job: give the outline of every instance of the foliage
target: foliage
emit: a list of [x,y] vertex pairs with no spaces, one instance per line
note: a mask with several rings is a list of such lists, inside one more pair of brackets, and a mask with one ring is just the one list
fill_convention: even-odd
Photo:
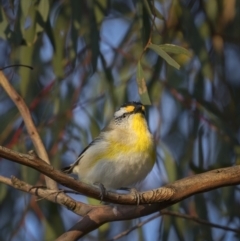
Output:
[[[232,0],[193,1],[189,0],[182,1],[144,0],[131,1],[105,0],[79,1],[75,0],[61,1],[34,0],[12,1],[3,0],[0,9],[0,67],[16,64],[32,65],[33,70],[21,67],[7,68],[5,73],[18,92],[24,97],[49,155],[51,162],[58,169],[73,162],[79,153],[110,119],[116,109],[127,100],[140,100],[145,104],[153,103],[148,108],[148,117],[151,130],[154,134],[159,155],[157,164],[152,172],[141,186],[142,189],[151,189],[184,177],[216,168],[239,164],[240,98],[240,73],[239,69],[240,43],[239,21],[240,17],[240,2]],[[29,195],[0,184],[1,217],[0,222],[0,240],[53,240],[71,226],[80,218],[70,212],[44,200],[37,202]],[[240,193],[239,187],[229,187],[197,195],[175,205],[170,209],[202,218],[211,222],[238,228],[240,214],[237,207]],[[189,221],[183,221],[177,217],[165,216],[147,224],[137,231],[131,233],[122,239],[147,240],[238,240],[239,236],[234,233],[199,225]],[[22,152],[27,152],[33,148],[25,129],[20,115],[4,91],[0,88],[0,144]],[[0,174],[9,177],[13,175],[32,184],[44,185],[43,177],[33,170],[5,160],[0,160]],[[88,239],[105,240],[114,236],[140,220],[107,224],[100,229],[98,233],[89,234]],[[73,196],[83,201],[85,197]]]

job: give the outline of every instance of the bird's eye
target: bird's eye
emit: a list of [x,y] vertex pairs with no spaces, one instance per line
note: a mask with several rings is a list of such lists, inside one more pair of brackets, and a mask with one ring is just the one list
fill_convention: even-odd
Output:
[[124,118],[127,116],[125,112],[122,116]]

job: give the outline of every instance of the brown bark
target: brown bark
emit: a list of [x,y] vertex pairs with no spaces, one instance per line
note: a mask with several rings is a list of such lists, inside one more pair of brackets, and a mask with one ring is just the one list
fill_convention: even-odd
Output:
[[[75,201],[66,195],[56,190],[47,189],[40,187],[31,187],[16,178],[12,178],[12,184],[0,179],[0,181],[19,189],[60,204],[66,207],[76,213],[84,217],[68,231],[59,237],[57,240],[76,240],[107,222],[137,218],[156,212],[174,204],[192,195],[202,192],[206,192],[210,190],[222,187],[240,184],[240,166],[232,166],[234,167],[223,168],[214,170],[184,178],[176,181],[163,187],[145,192],[139,192],[140,201],[140,205],[133,206],[136,202],[135,196],[131,194],[122,195],[108,191],[102,200],[112,203],[125,204],[123,205],[108,205],[92,206],[79,202]],[[19,153],[4,147],[0,146],[0,157],[31,167],[59,183],[76,191],[93,198],[100,199],[100,192],[98,188],[75,180],[60,171],[55,169],[35,155]]]

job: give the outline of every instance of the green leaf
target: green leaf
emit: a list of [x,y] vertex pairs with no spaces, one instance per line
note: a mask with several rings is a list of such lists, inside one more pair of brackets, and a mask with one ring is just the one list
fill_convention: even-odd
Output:
[[176,69],[180,69],[180,65],[169,55],[159,46],[155,44],[151,44],[147,47],[149,48],[156,52],[159,56],[160,56],[170,65],[176,68]]
[[29,13],[29,9],[33,3],[34,2],[28,1],[20,1],[21,6],[21,10],[23,14],[23,16],[22,16],[24,19],[25,21],[25,19],[28,15]]
[[[20,85],[21,94],[25,99],[27,95],[28,96],[29,87],[32,86],[33,83],[30,77],[31,76],[31,72],[29,69],[25,68],[20,68],[19,71],[19,75],[21,76],[21,80]],[[28,65],[32,65],[32,60],[34,48],[33,47],[25,46],[20,46],[18,49],[19,62]]]
[[37,8],[38,12],[40,13],[42,17],[44,22],[46,22],[48,17],[49,11],[49,1],[47,0],[41,0],[39,3],[38,7]]
[[176,54],[186,54],[184,55],[190,56],[191,54],[189,53],[191,52],[186,49],[182,47],[176,45],[170,44],[164,44],[162,45],[158,45],[160,48],[166,52]]
[[138,89],[141,101],[144,105],[150,105],[151,103],[145,81],[143,72],[142,68],[141,63],[142,62],[138,61],[137,68],[137,79]]
[[41,30],[45,29],[45,24],[47,21],[49,13],[49,1],[45,0],[41,0],[39,3],[39,4],[36,9],[37,11],[36,18],[36,22],[38,23],[36,27],[36,31],[37,33],[43,31]]
[[98,27],[100,27],[102,22],[103,21],[106,14],[106,12],[108,1],[106,0],[94,0],[94,13]]
[[26,29],[25,25],[26,17],[22,23],[22,30],[23,38],[26,42],[28,46],[32,46],[35,42],[37,38],[36,25],[36,10],[34,6],[35,5],[30,5],[28,9],[28,13],[27,17],[29,20],[31,24]]

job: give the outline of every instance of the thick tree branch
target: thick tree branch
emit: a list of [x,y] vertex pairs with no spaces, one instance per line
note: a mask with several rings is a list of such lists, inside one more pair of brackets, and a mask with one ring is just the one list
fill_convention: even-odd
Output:
[[[184,178],[176,181],[163,187],[149,191],[139,193],[140,199],[140,204],[156,203],[160,203],[164,206],[178,202],[192,195],[225,186],[228,186],[240,184],[240,166],[232,166],[234,167],[223,168]],[[41,159],[34,155],[19,153],[4,147],[0,146],[0,156],[15,162],[28,166],[37,170],[61,184],[85,195],[93,198],[100,199],[100,193],[99,189],[93,186],[77,181],[54,168],[41,160]],[[103,200],[109,202],[121,204],[136,204],[135,196],[131,194],[122,195],[110,192],[109,192],[104,196]]]
[[[10,84],[6,77],[5,76],[1,70],[0,73],[0,83],[6,92],[15,104],[19,111],[23,119],[28,133],[32,141],[37,153],[40,158],[49,164],[50,164],[49,158],[45,148],[37,131],[30,114],[29,110],[21,96],[20,96]],[[57,189],[57,185],[54,181],[47,177],[45,178],[46,182],[46,185],[51,189]]]
[[161,208],[162,204],[158,204],[154,204],[142,205],[135,206],[131,206],[115,205],[116,206],[105,205],[95,209],[93,209],[86,215],[75,225],[69,230],[59,237],[56,241],[66,241],[73,240],[71,241],[77,240],[85,235],[90,232],[96,229],[106,222],[118,221],[123,220],[128,220],[148,215],[157,211]]
[[[130,206],[125,206],[121,205],[113,206],[85,206],[83,203],[78,213],[84,217],[68,231],[58,238],[57,240],[76,240],[105,223],[113,221],[131,219],[141,217],[156,212],[174,204],[192,195],[225,186],[240,184],[240,166],[232,166],[234,167],[223,168],[188,177],[174,182],[163,187],[149,191],[139,193],[140,199],[140,204],[144,204],[146,205]],[[55,180],[57,182],[83,194],[100,200],[100,193],[99,189],[93,186],[77,181],[52,167],[34,155],[19,153],[0,146],[0,156],[13,161],[33,168]],[[109,202],[121,204],[137,204],[134,195],[130,194],[121,195],[116,193],[109,192],[104,196],[103,200]],[[42,196],[51,201],[48,195],[46,196]],[[24,185],[19,185],[23,190]],[[57,199],[55,197],[55,202],[59,203]],[[41,189],[35,189],[35,191]],[[61,194],[55,194],[56,196]]]
[[[100,200],[100,191],[98,187],[92,186],[82,182],[77,181],[62,172],[57,170],[52,166],[44,162],[38,157],[36,155],[26,154],[19,153],[4,147],[0,146],[0,156],[23,165],[25,165],[35,169],[59,183],[74,190],[83,194],[87,196],[95,198]],[[140,203],[142,204],[167,201],[172,197],[174,191],[170,188],[163,187],[157,190],[154,190],[147,192],[140,193]],[[103,201],[121,204],[136,204],[136,199],[135,195],[129,194],[122,195],[117,193],[107,192],[103,199]]]

